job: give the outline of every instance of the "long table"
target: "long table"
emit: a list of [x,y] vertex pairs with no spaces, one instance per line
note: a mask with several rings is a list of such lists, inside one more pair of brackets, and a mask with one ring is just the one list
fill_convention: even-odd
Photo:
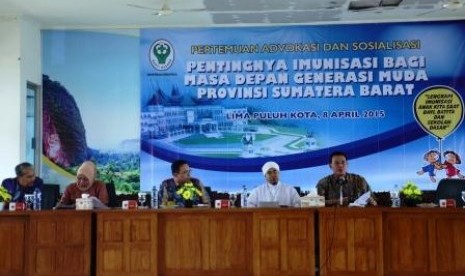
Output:
[[347,208],[323,208],[318,210],[319,228],[318,226],[320,263],[321,275],[342,275],[346,276],[355,275],[406,275],[465,275],[465,210],[460,209],[430,208],[365,208],[361,209]]
[[465,275],[465,211],[461,209],[423,208],[330,208],[308,209],[192,209],[75,211],[71,210],[15,212],[0,211],[0,275],[99,275],[103,276],[126,275],[391,275]]
[[187,275],[314,275],[314,209],[224,209],[220,210],[210,209],[175,209],[155,211],[149,210],[123,212],[113,210],[96,212],[97,222],[97,275],[107,276],[114,275]]

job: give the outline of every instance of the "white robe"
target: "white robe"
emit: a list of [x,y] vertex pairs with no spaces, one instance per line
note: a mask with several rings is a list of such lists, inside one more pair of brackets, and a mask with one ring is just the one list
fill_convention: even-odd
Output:
[[247,207],[258,207],[259,202],[268,202],[277,201],[280,206],[300,207],[300,197],[295,188],[291,186],[278,182],[278,184],[274,185],[267,183],[261,185],[252,190],[250,194],[247,198]]

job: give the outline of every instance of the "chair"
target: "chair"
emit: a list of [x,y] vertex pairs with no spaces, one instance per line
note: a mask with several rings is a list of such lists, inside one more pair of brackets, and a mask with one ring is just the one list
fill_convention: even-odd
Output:
[[111,208],[120,207],[120,205],[118,203],[115,186],[113,182],[106,184],[106,187],[109,199],[108,206],[109,207]]
[[455,199],[457,207],[464,207],[464,201],[462,198],[462,191],[465,191],[465,179],[444,178],[439,181],[436,192],[436,203],[439,203],[439,199]]
[[42,209],[45,210],[54,208],[60,197],[60,186],[57,184],[44,184],[42,187]]

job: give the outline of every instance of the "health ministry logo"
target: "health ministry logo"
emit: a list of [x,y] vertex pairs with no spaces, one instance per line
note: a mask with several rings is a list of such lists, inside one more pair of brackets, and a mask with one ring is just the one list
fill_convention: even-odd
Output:
[[152,65],[156,70],[164,71],[170,68],[174,60],[174,50],[171,44],[167,40],[158,40],[154,42],[150,48],[149,58]]

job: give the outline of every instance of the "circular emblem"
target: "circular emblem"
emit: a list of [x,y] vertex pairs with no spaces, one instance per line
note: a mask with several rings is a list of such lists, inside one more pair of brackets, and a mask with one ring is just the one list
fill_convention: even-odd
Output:
[[150,48],[149,58],[152,65],[155,69],[162,71],[166,70],[170,68],[174,60],[174,50],[172,46],[168,41],[164,40],[156,40]]

